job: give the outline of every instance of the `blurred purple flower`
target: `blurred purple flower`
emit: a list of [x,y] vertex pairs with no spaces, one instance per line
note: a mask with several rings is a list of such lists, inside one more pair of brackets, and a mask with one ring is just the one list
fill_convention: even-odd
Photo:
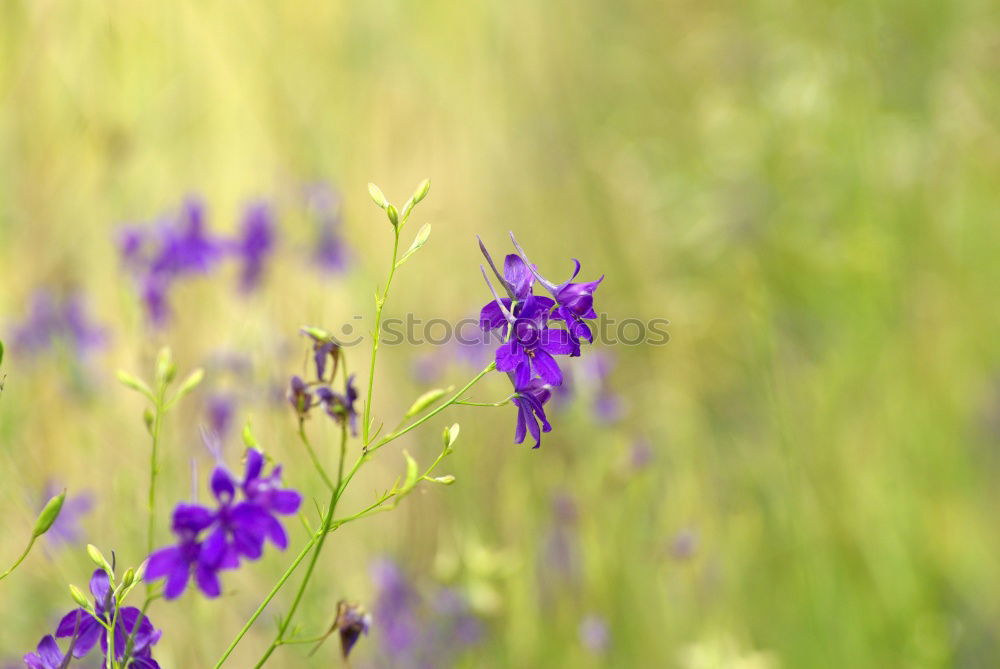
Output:
[[37,647],[37,652],[30,652],[24,656],[25,666],[29,669],[62,669],[65,661],[65,657],[52,635],[46,635],[39,643]]
[[671,541],[669,549],[670,555],[675,559],[681,561],[687,560],[693,557],[697,551],[698,543],[698,534],[694,529],[686,528],[678,532]]
[[134,275],[150,321],[157,326],[165,324],[171,313],[167,297],[172,283],[181,277],[209,272],[222,259],[225,250],[223,242],[211,236],[206,229],[204,205],[200,199],[188,198],[182,205],[178,213],[164,217],[151,226],[128,226],[119,231],[119,249],[125,265]]
[[[79,494],[67,495],[57,518],[45,535],[46,540],[54,547],[79,543],[82,530],[79,526],[80,518],[88,513],[93,505],[93,494],[86,491]],[[39,511],[53,497],[63,489],[49,480],[43,490]]]
[[606,620],[601,616],[594,614],[589,614],[581,622],[579,628],[579,635],[581,642],[587,649],[596,654],[602,654],[608,650],[611,640],[609,627]]
[[206,399],[205,410],[210,429],[222,440],[229,434],[236,409],[236,399],[232,394],[224,393],[214,393]]
[[346,659],[362,634],[368,635],[372,622],[372,615],[365,613],[358,605],[340,601],[338,605],[338,611],[335,625],[338,631],[341,643],[342,656]]
[[250,292],[258,287],[262,278],[267,258],[274,250],[276,231],[273,211],[267,203],[257,202],[248,206],[242,220],[240,233],[231,246],[232,252],[241,260],[240,289],[244,292]]
[[317,388],[316,392],[328,415],[334,419],[337,423],[342,425],[346,422],[349,426],[352,436],[357,436],[357,412],[355,406],[358,395],[354,382],[355,375],[351,374],[346,381],[344,393],[335,393],[330,387],[324,386]]
[[448,667],[458,658],[461,650],[480,641],[483,634],[481,622],[475,617],[467,601],[458,590],[444,587],[436,591],[429,602],[422,597],[397,566],[392,561],[382,560],[373,567],[372,574],[378,592],[374,609],[376,632],[382,640],[379,666],[391,667],[395,669],[434,669]]
[[321,271],[332,274],[341,273],[346,269],[348,261],[348,251],[341,237],[342,221],[339,208],[339,197],[329,185],[320,183],[306,188],[306,205],[315,225],[315,241],[312,253],[313,261]]
[[87,314],[82,297],[74,292],[59,300],[47,289],[38,289],[32,295],[27,315],[21,323],[15,327],[12,338],[14,346],[28,354],[37,354],[60,344],[66,346],[74,355],[83,356],[104,346],[107,338],[105,329],[94,324]]

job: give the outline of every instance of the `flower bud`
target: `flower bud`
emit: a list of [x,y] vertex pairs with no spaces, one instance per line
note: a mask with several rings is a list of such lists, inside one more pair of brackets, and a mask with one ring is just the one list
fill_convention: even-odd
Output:
[[127,588],[135,581],[135,573],[133,569],[129,567],[126,571],[122,579],[122,585]]
[[91,603],[82,591],[74,585],[70,584],[69,588],[72,599],[81,607],[87,610],[91,610]]
[[450,485],[454,483],[457,478],[453,475],[448,474],[438,477],[433,477],[428,480],[444,485]]
[[417,187],[412,197],[414,204],[416,204],[423,200],[428,194],[430,186],[430,179],[424,179]]
[[394,227],[398,226],[399,222],[398,213],[394,205],[390,204],[386,208],[386,212],[389,219],[391,223]]
[[92,544],[88,544],[86,549],[89,557],[95,564],[97,566],[101,568],[111,577],[113,576],[113,570],[111,566],[98,548]]
[[383,209],[386,209],[389,203],[385,196],[379,187],[373,183],[369,183],[368,188],[369,194],[376,205]]
[[173,361],[171,352],[168,347],[164,347],[160,351],[157,357],[156,372],[156,378],[159,383],[163,385],[169,384],[175,376],[176,372],[176,367]]
[[64,490],[60,494],[55,496],[48,501],[40,513],[36,521],[32,536],[36,538],[44,534],[49,530],[60,514],[66,495],[66,491]]
[[143,420],[148,432],[152,435],[154,426],[155,416],[152,410],[147,407],[143,413]]

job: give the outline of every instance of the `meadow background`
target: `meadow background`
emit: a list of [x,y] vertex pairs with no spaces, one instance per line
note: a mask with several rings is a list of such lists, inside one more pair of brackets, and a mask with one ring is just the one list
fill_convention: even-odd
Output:
[[[459,408],[387,449],[360,475],[343,508],[360,508],[403,470],[402,447],[429,463],[445,422],[460,421],[463,437],[441,471],[457,476],[454,487],[427,486],[390,513],[336,531],[322,558],[316,589],[298,618],[312,632],[330,624],[339,597],[374,604],[373,564],[391,558],[431,602],[441,585],[458,591],[482,627],[476,644],[442,643],[431,667],[988,667],[1000,663],[1000,220],[1000,15],[987,0],[790,3],[779,0],[414,2],[46,2],[0,3],[0,335],[8,344],[0,409],[0,564],[12,562],[28,536],[47,481],[93,498],[80,536],[131,565],[143,558],[148,447],[140,398],[114,381],[116,368],[149,376],[158,347],[170,345],[181,371],[207,365],[208,378],[166,424],[161,491],[163,543],[170,506],[189,495],[192,458],[204,478],[212,462],[199,433],[212,392],[240,396],[235,422],[251,419],[260,442],[285,468],[285,481],[313,495],[322,491],[294,434],[294,416],[272,390],[303,369],[302,324],[336,329],[357,314],[371,327],[373,287],[384,280],[392,233],[365,190],[373,180],[397,203],[425,176],[434,184],[411,224],[433,223],[431,241],[402,269],[385,314],[463,319],[486,301],[475,234],[502,255],[511,229],[547,275],[560,278],[577,256],[586,279],[605,274],[596,305],[611,318],[670,319],[668,346],[602,346],[615,362],[606,386],[622,403],[614,421],[596,415],[587,383],[551,417],[554,429],[537,451],[511,445],[515,410]],[[150,329],[115,242],[121,223],[153,220],[192,193],[204,196],[212,229],[232,233],[247,201],[263,197],[280,207],[279,246],[260,291],[241,296],[229,269],[179,286],[171,297],[177,314],[166,328]],[[155,653],[164,667],[210,667],[304,540],[304,529],[291,522],[291,548],[224,577],[225,596],[157,604],[150,614],[165,634]],[[92,568],[81,545],[45,545],[0,586],[0,654],[17,660],[72,606],[65,584],[84,585]],[[27,356],[9,343],[37,288],[81,292],[107,344],[82,359],[65,345]],[[339,192],[347,271],[325,275],[304,259],[314,228],[300,204],[303,187],[319,181]],[[424,388],[433,347],[383,347],[374,414],[391,423]],[[288,589],[227,666],[249,666],[274,633],[273,616],[289,604]],[[310,660],[302,647],[279,648],[273,666],[333,666],[339,650],[332,641]],[[388,666],[377,622],[351,656],[355,666]],[[463,383],[475,370],[447,354],[433,385]],[[332,457],[336,428],[314,418],[309,428]],[[495,377],[475,392],[485,402],[505,396],[505,380]],[[231,353],[252,363],[237,376],[214,362]],[[223,447],[232,464],[242,451],[236,430]],[[347,351],[353,370],[366,365],[368,348]]]

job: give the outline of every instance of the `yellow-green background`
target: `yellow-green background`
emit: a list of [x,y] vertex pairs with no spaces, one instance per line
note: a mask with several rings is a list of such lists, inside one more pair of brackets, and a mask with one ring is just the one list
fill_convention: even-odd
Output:
[[[462,660],[467,667],[994,667],[1000,660],[1000,304],[1000,23],[996,6],[986,0],[861,2],[691,1],[130,2],[5,2],[0,5],[0,312],[7,337],[35,285],[82,286],[115,337],[88,374],[89,394],[67,392],[67,367],[54,359],[30,363],[8,352],[0,411],[1,561],[12,562],[33,524],[33,499],[49,475],[98,494],[86,536],[127,565],[143,559],[147,444],[138,397],[113,382],[116,367],[148,374],[157,347],[170,344],[183,372],[220,347],[250,351],[268,375],[301,371],[295,328],[305,323],[334,327],[356,313],[371,318],[373,287],[383,281],[391,231],[365,192],[374,180],[398,203],[427,175],[434,187],[413,220],[435,224],[430,242],[401,273],[386,313],[462,318],[485,301],[474,234],[503,254],[506,230],[515,230],[537,264],[557,279],[578,256],[587,279],[604,272],[597,307],[611,317],[669,318],[672,340],[666,347],[616,347],[615,387],[627,399],[628,416],[615,428],[597,427],[582,406],[553,417],[555,428],[538,452],[511,445],[513,409],[459,409],[385,451],[360,476],[344,504],[358,509],[403,470],[402,447],[429,462],[446,419],[463,423],[459,449],[444,463],[457,485],[424,489],[393,512],[333,534],[313,594],[298,616],[307,633],[328,625],[340,596],[371,604],[370,562],[391,554],[421,579],[458,578],[488,610],[489,640]],[[285,258],[259,296],[236,298],[230,275],[183,285],[173,296],[180,315],[171,328],[150,335],[113,246],[113,229],[122,221],[152,218],[191,191],[206,196],[213,226],[226,231],[249,196],[288,200],[300,183],[331,180],[344,193],[345,237],[355,253],[351,274],[327,280]],[[151,611],[164,636],[156,651],[164,667],[209,667],[292,556],[269,550],[263,560],[225,577],[227,596],[211,602],[191,595]],[[91,568],[82,550],[35,554],[0,587],[0,651],[16,658],[35,644],[70,603],[65,583],[84,585]],[[577,499],[583,582],[551,608],[539,604],[543,537],[559,490]],[[172,501],[188,497],[190,457],[210,465],[197,433],[199,395],[192,396],[165,427],[161,538]],[[319,494],[288,411],[253,408],[255,430],[292,485]],[[410,378],[411,348],[394,346],[379,363],[375,415],[390,425],[421,389]],[[581,647],[577,626],[590,611],[609,619],[613,645],[602,659]],[[289,603],[285,591],[230,664],[248,667],[274,631],[272,616]],[[631,442],[641,435],[653,444],[654,464],[638,474],[624,468]],[[332,644],[310,661],[296,648],[279,649],[274,666],[331,666]],[[687,527],[699,534],[696,556],[686,562],[670,558],[670,540]],[[496,377],[476,393],[483,401],[502,398],[506,380]],[[331,453],[335,431],[315,420],[316,439]],[[286,252],[306,235],[293,221],[286,230]],[[364,347],[349,351],[352,368],[364,366]],[[301,546],[305,532],[292,522],[292,543]],[[360,663],[378,634],[357,645]]]

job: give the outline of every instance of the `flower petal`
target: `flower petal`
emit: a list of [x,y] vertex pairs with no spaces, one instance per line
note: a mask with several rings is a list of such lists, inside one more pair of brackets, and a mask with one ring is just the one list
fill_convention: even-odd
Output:
[[554,358],[550,354],[544,350],[536,350],[533,359],[533,365],[535,369],[546,383],[554,386],[558,386],[562,384],[562,373]]

